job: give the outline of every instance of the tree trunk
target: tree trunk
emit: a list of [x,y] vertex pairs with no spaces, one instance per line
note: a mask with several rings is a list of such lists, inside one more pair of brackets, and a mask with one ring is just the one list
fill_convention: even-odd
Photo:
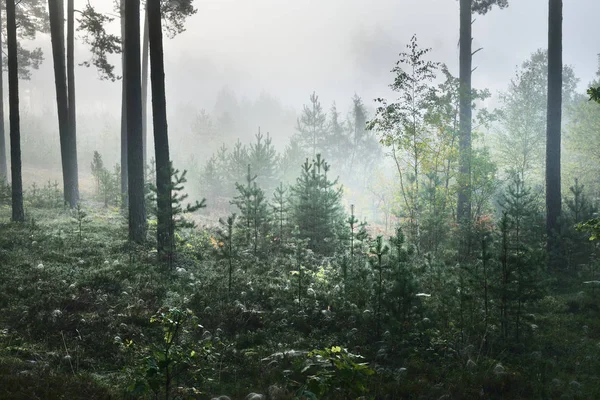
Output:
[[457,219],[459,223],[469,222],[471,218],[470,190],[471,172],[471,133],[472,117],[471,90],[472,60],[472,0],[460,0],[460,74],[459,109],[460,117],[459,128],[460,132],[459,145],[460,158],[458,199],[457,208]]
[[548,267],[558,267],[560,263],[560,241],[557,236],[559,229],[559,220],[561,212],[561,122],[562,96],[562,0],[549,0],[548,52],[548,92],[547,125],[546,166],[546,171],[547,243]]
[[[8,180],[8,172],[7,165],[5,132],[4,119],[4,104],[3,100],[4,92],[2,74],[0,70],[0,180],[3,179]],[[2,15],[0,9],[0,32],[3,32],[2,25]],[[3,65],[3,55],[1,50],[0,53],[0,66]],[[2,38],[0,34],[0,50],[2,47]]]
[[15,0],[6,0],[7,27],[8,65],[9,100],[10,116],[11,173],[12,195],[12,220],[16,222],[22,222],[25,220],[23,203],[23,196],[21,166],[20,129],[19,100],[18,75],[17,48],[17,37]]
[[[75,84],[74,44],[74,0],[68,0],[67,7],[67,74],[68,122],[70,162],[70,169],[73,176],[73,184],[71,196],[77,202],[79,198],[78,175],[76,122],[76,107]],[[69,201],[72,207],[74,207],[73,202]]]
[[171,198],[171,167],[170,163],[165,86],[163,43],[161,20],[160,0],[147,0],[147,22],[150,51],[151,71],[152,109],[154,133],[156,170],[157,204],[157,232],[158,254],[161,259],[171,260],[171,253],[173,238],[172,205]]
[[142,148],[142,119],[141,86],[140,33],[140,0],[128,0],[125,4],[125,72],[124,77],[126,85],[127,123],[127,149],[128,183],[129,225],[129,239],[137,243],[145,242],[146,230],[146,219],[144,181],[144,170]]
[[76,149],[72,149],[73,143],[69,130],[69,116],[68,105],[67,82],[65,60],[64,35],[64,5],[63,0],[57,0],[53,1],[49,1],[49,9],[50,27],[55,78],[57,109],[58,114],[59,130],[63,176],[63,181],[64,199],[71,207],[75,207],[77,203],[76,179],[74,173],[73,166],[77,163],[73,163],[72,157],[76,157]]
[[148,81],[149,47],[149,38],[148,5],[146,2],[145,13],[144,28],[142,44],[143,45],[142,54],[142,126],[143,148],[144,166],[147,166],[147,125]]
[[121,193],[123,197],[121,205],[124,210],[127,203],[126,198],[128,191],[128,175],[127,152],[127,112],[126,89],[126,82],[125,71],[126,67],[125,44],[125,6],[126,0],[121,0],[120,3],[121,29],[122,63],[122,96],[121,119]]

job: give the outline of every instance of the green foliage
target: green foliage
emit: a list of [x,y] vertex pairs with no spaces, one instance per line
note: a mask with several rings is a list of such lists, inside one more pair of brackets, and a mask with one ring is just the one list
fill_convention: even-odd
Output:
[[104,165],[102,157],[98,151],[94,151],[93,156],[93,160],[91,163],[91,169],[92,175],[96,181],[97,191],[98,195],[100,192],[100,183],[102,175],[105,171]]
[[72,217],[77,226],[77,231],[80,244],[82,242],[83,228],[84,223],[88,222],[87,215],[85,211],[81,206],[81,205],[79,201],[76,207],[76,208],[71,211],[72,213]]
[[275,217],[273,219],[273,227],[277,234],[275,241],[280,245],[284,243],[289,232],[288,233],[289,208],[289,200],[287,194],[287,189],[284,188],[283,183],[281,183],[275,190],[272,201],[270,206]]
[[524,322],[523,316],[526,312],[527,308],[543,296],[545,284],[541,271],[544,259],[542,240],[543,222],[536,199],[518,175],[514,174],[513,179],[500,201],[503,211],[502,217],[499,224],[501,239],[499,239],[501,268],[497,289],[500,294],[500,303],[502,334],[505,339],[513,335],[517,342],[521,339]]
[[343,213],[341,204],[342,188],[337,186],[337,179],[331,182],[328,177],[329,166],[318,153],[316,158],[311,164],[307,159],[302,167],[302,172],[296,183],[291,189],[292,193],[291,216],[292,224],[299,227],[299,238],[308,239],[308,248],[316,253],[324,255],[332,255],[338,247],[338,238],[343,225]]
[[388,263],[389,275],[389,284],[387,290],[383,298],[383,306],[388,310],[389,314],[395,317],[398,321],[400,326],[406,324],[412,317],[414,313],[414,309],[417,305],[417,293],[418,287],[414,272],[410,262],[412,258],[413,254],[412,248],[407,245],[406,240],[401,228],[397,228],[394,236],[390,237],[391,250]]
[[598,192],[597,177],[597,172],[600,167],[600,158],[597,150],[600,146],[600,139],[597,134],[600,123],[600,104],[594,101],[590,101],[588,97],[583,95],[578,95],[572,105],[568,107],[565,114],[566,119],[565,130],[565,170],[567,179],[572,181],[576,178],[587,187],[592,197],[596,197]]
[[593,87],[588,89],[587,93],[590,97],[590,100],[595,102],[600,103],[600,87]]
[[339,399],[356,399],[363,395],[368,394],[368,384],[369,378],[376,373],[367,363],[356,362],[362,357],[350,353],[339,346],[334,346],[321,350],[314,350],[308,353],[308,362],[302,371],[308,375],[305,384],[297,392],[298,398],[311,398],[311,393],[318,398]]
[[249,164],[251,169],[256,175],[256,183],[266,191],[270,192],[274,190],[280,177],[280,172],[278,171],[279,157],[272,143],[271,137],[267,134],[266,138],[259,132],[255,137],[256,141],[248,145],[244,145],[238,140],[230,151],[223,145],[207,162],[202,169],[200,179],[203,189],[213,194],[217,198],[232,198],[237,192],[236,183],[245,176]]
[[[86,210],[85,246],[78,246],[71,217],[50,210],[31,208],[36,225],[0,224],[0,331],[0,384],[5,397],[56,398],[61,396],[121,399],[129,386],[128,398],[211,398],[225,393],[232,398],[247,398],[249,391],[268,394],[270,398],[319,398],[336,399],[408,397],[478,399],[484,395],[500,398],[599,397],[594,373],[600,365],[592,356],[598,343],[598,292],[593,281],[564,273],[555,288],[545,286],[550,273],[543,270],[543,238],[516,241],[517,215],[500,220],[494,236],[491,221],[477,228],[482,244],[480,258],[458,266],[452,247],[435,255],[418,255],[399,229],[389,240],[373,240],[372,265],[356,261],[342,280],[345,251],[328,258],[306,249],[307,242],[297,231],[268,258],[259,262],[240,257],[235,240],[235,219],[224,222],[220,236],[212,228],[189,230],[191,247],[213,246],[214,253],[206,251],[201,260],[183,255],[174,260],[176,273],[167,275],[142,248],[131,258],[123,250],[128,236],[119,211],[91,205]],[[525,200],[507,202],[525,225],[529,220]],[[228,260],[234,268],[230,291],[226,281]],[[0,209],[0,220],[9,220],[9,209]],[[376,337],[376,315],[380,315],[380,336]],[[191,314],[202,315],[202,328]],[[339,342],[353,353],[336,347]]]
[[[185,192],[185,188],[187,169],[182,172],[171,167],[171,185],[170,185],[172,209],[172,226],[175,233],[183,229],[190,229],[196,226],[195,222],[186,218],[186,215],[193,213],[206,206],[205,199],[191,203],[185,204],[185,200],[190,196]],[[157,212],[156,203],[156,186],[151,181],[149,184],[150,192],[148,198],[152,207],[148,208],[154,216]]]
[[93,176],[96,180],[97,186],[97,193],[100,199],[104,202],[104,206],[107,207],[111,205],[118,208],[122,203],[123,199],[120,186],[121,176],[121,169],[119,164],[117,163],[111,171],[105,167],[101,154],[97,151],[94,151],[93,160],[91,164],[91,171]]
[[267,192],[269,193],[275,190],[275,183],[279,177],[279,173],[277,170],[277,166],[279,161],[279,157],[272,143],[272,138],[267,134],[266,139],[260,132],[255,137],[255,142],[250,144],[248,152],[248,164],[253,172],[256,174],[256,183]]
[[[456,186],[465,184],[458,181],[458,103],[459,83],[457,78],[453,77],[445,65],[426,59],[431,49],[421,49],[415,35],[407,46],[408,51],[400,54],[400,58],[392,71],[395,75],[391,88],[398,96],[393,103],[381,98],[376,100],[378,104],[376,115],[368,124],[368,128],[377,132],[381,143],[388,148],[396,167],[400,189],[398,194],[400,206],[397,214],[408,226],[407,233],[419,252],[438,251],[444,243],[446,226],[451,222],[454,204]],[[490,96],[487,91],[473,91],[473,99],[484,99]],[[433,83],[440,69],[446,79],[438,85]],[[490,117],[482,111],[477,117],[486,123]]]
[[279,167],[282,173],[282,180],[286,183],[294,183],[298,175],[298,170],[303,164],[307,156],[307,152],[302,147],[298,139],[292,138],[280,158]]
[[270,217],[268,211],[268,205],[265,200],[265,196],[263,190],[257,185],[256,180],[257,176],[251,174],[251,167],[249,164],[245,185],[236,183],[238,194],[231,202],[239,211],[239,218],[237,224],[237,231],[243,239],[242,243],[251,248],[253,256],[258,256],[259,250],[262,256],[266,255],[265,241],[269,231],[269,225]]
[[180,171],[171,167],[171,174],[172,178],[171,185],[171,198],[172,206],[173,228],[175,231],[186,228],[192,228],[196,226],[194,221],[186,219],[184,215],[193,213],[206,206],[205,199],[184,205],[184,201],[190,196],[184,192],[185,188],[187,170]]
[[216,251],[217,255],[219,261],[226,261],[228,273],[228,293],[231,294],[233,280],[234,266],[234,262],[236,255],[236,248],[234,245],[234,228],[236,224],[236,215],[235,213],[228,217],[226,221],[219,219],[219,226],[216,231],[216,238],[212,239],[212,244]]
[[592,219],[597,212],[596,208],[592,205],[585,193],[585,186],[575,179],[575,184],[569,188],[571,196],[565,200],[565,207],[563,215],[563,232],[561,232],[561,238],[564,244],[564,248],[567,266],[571,268],[588,264],[593,261],[593,246],[585,236],[585,233],[578,231],[577,227],[581,224]]
[[26,202],[33,207],[52,209],[59,209],[64,207],[64,199],[62,195],[62,192],[57,181],[51,182],[49,179],[44,186],[38,187],[36,183],[33,183],[31,189],[25,195]]
[[381,322],[381,310],[383,290],[383,270],[384,266],[383,261],[383,257],[389,253],[390,247],[386,244],[384,244],[382,236],[377,236],[368,253],[375,258],[371,258],[370,262],[373,269],[375,269],[378,275],[377,305],[376,322],[377,322],[376,329],[376,336],[379,338]]
[[[508,90],[501,95],[500,124],[502,129],[498,132],[496,148],[501,167],[506,170],[515,169],[522,179],[529,184],[544,182],[546,127],[547,90],[548,60],[547,51],[539,50],[532,54],[530,58],[522,64],[511,81]],[[563,70],[563,104],[566,109],[573,101],[577,80],[571,67],[565,66]]]
[[472,3],[472,12],[477,14],[484,15],[491,10],[494,5],[497,5],[501,9],[508,7],[508,0],[474,0]]
[[173,397],[173,384],[180,381],[184,373],[193,368],[198,359],[199,355],[192,345],[183,342],[182,337],[198,326],[197,319],[191,310],[184,310],[176,308],[160,309],[155,315],[150,318],[150,323],[160,325],[163,334],[161,340],[151,345],[147,350],[149,354],[144,359],[144,378],[130,387],[130,394],[138,396],[151,390],[156,398],[160,396],[167,400]]
[[10,185],[7,180],[3,177],[0,177],[0,205],[10,205],[12,202],[12,190]]
[[593,218],[585,222],[577,224],[577,229],[584,232],[588,233],[590,235],[589,238],[590,241],[597,241],[600,237],[600,218]]
[[314,159],[318,153],[330,156],[329,146],[333,144],[328,139],[327,116],[322,107],[318,97],[314,91],[310,96],[310,104],[303,106],[302,113],[297,122],[297,133],[295,138],[306,153],[311,154]]
[[91,60],[81,63],[87,67],[94,65],[100,74],[100,78],[115,81],[120,78],[114,72],[114,66],[108,61],[108,57],[113,54],[118,54],[122,51],[121,44],[121,38],[116,35],[107,33],[105,29],[106,25],[112,22],[115,18],[99,12],[88,2],[77,19],[79,32],[83,32],[82,37],[84,43],[90,46],[92,56]]

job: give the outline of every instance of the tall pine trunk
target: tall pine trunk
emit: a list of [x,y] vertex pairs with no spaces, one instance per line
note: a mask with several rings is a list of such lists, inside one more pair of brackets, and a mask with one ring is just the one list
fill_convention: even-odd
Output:
[[[122,92],[121,123],[121,192],[122,196],[126,197],[128,192],[128,175],[127,152],[127,118],[126,79],[125,75],[126,66],[125,43],[125,8],[126,0],[121,0],[120,3],[121,28],[122,62],[122,69],[123,73],[122,80]],[[122,206],[123,210],[126,206],[126,200],[123,199]]]
[[[76,202],[79,198],[77,150],[76,108],[75,81],[74,46],[74,0],[67,0],[67,78],[68,122],[70,157],[70,168],[73,175],[73,195]],[[68,202],[73,206],[72,201]]]
[[143,46],[142,53],[142,126],[143,148],[144,165],[147,165],[147,142],[148,138],[147,131],[147,120],[148,86],[149,49],[149,39],[148,6],[146,2],[142,46]]
[[559,229],[559,220],[561,212],[561,143],[562,73],[562,0],[549,0],[548,51],[548,91],[547,124],[546,167],[546,198],[547,216],[546,220],[547,230],[547,243],[548,267],[558,267],[560,263],[560,241],[557,236]]
[[69,129],[69,121],[67,81],[65,61],[64,34],[64,5],[63,0],[48,1],[49,8],[50,26],[55,80],[57,109],[58,113],[59,131],[63,177],[64,200],[72,207],[76,206],[78,198],[76,171],[76,150],[73,146],[75,143]]
[[471,168],[471,144],[472,114],[471,93],[472,61],[472,0],[460,0],[460,68],[459,79],[460,83],[459,98],[459,111],[460,115],[459,128],[460,132],[459,143],[460,162],[459,169],[459,182],[457,212],[457,221],[460,223],[468,223],[471,218],[471,198],[470,194]]
[[158,220],[157,229],[157,238],[159,258],[170,261],[172,257],[173,241],[172,203],[171,198],[171,173],[166,105],[164,63],[163,42],[161,20],[160,0],[147,0],[147,21],[149,36],[151,72],[152,106],[155,148],[157,195],[157,216]]
[[[4,89],[2,76],[2,72],[0,70],[0,179],[8,179],[8,172],[7,165],[5,132],[4,119],[4,104],[3,100],[4,96]],[[0,9],[0,32],[2,32],[2,14]],[[1,50],[0,53],[0,65],[3,65],[3,54]],[[2,38],[0,34],[0,49],[2,48]]]
[[21,166],[20,131],[19,96],[18,68],[17,51],[17,36],[16,19],[15,0],[6,0],[6,6],[7,22],[8,70],[10,121],[11,168],[12,200],[12,220],[16,222],[22,222],[25,220],[23,203],[23,196]]
[[124,77],[126,86],[127,122],[127,151],[128,185],[129,223],[129,239],[137,243],[145,242],[146,230],[146,221],[143,154],[142,141],[142,119],[141,86],[140,31],[140,0],[127,0],[125,4],[125,72]]

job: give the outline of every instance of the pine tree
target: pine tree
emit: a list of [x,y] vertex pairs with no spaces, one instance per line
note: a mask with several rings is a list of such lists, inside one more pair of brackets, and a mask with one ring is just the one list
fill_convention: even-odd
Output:
[[391,249],[389,257],[389,278],[391,282],[391,286],[384,299],[385,306],[391,314],[401,319],[403,325],[409,319],[415,302],[417,290],[417,283],[413,272],[410,268],[409,261],[412,254],[411,248],[407,246],[406,240],[401,228],[398,227],[394,236],[389,238]]
[[236,190],[236,183],[245,176],[249,161],[248,148],[245,146],[238,140],[233,147],[232,151],[227,156],[227,174],[228,172],[227,181],[227,197],[233,197]]
[[348,156],[349,154],[353,154],[354,150],[347,134],[348,130],[348,124],[341,120],[341,116],[334,101],[329,113],[328,134],[327,136],[330,146],[327,146],[327,152],[323,152],[323,156],[327,159],[331,160],[336,165],[340,167],[349,165],[351,170],[352,163]]
[[350,144],[349,170],[350,177],[357,169],[370,169],[375,165],[382,155],[380,144],[375,134],[367,128],[368,112],[361,97],[355,94],[352,99],[352,107],[347,125],[348,127],[348,140]]
[[569,268],[588,263],[592,261],[593,247],[588,239],[586,234],[578,231],[576,227],[583,222],[591,219],[596,212],[596,208],[591,203],[585,194],[585,186],[579,183],[579,179],[575,179],[575,184],[569,188],[572,197],[566,199],[565,203],[566,205],[563,216],[563,227],[562,240],[564,244],[565,253],[567,264]]
[[338,246],[337,239],[343,226],[343,214],[341,202],[342,188],[338,186],[338,180],[331,181],[328,177],[329,166],[318,153],[316,159],[310,164],[307,158],[302,168],[301,176],[297,178],[296,184],[291,188],[292,194],[292,204],[291,211],[292,223],[298,226],[300,238],[309,239],[308,248],[316,253],[326,255],[332,255]]
[[285,243],[286,234],[285,230],[288,224],[289,202],[287,195],[287,191],[284,187],[282,182],[276,189],[273,195],[273,199],[271,205],[272,210],[275,217],[275,224],[277,231],[277,242],[281,244]]
[[381,307],[382,303],[383,281],[383,270],[384,266],[383,261],[383,257],[389,253],[390,247],[384,243],[381,235],[377,236],[368,253],[374,257],[370,259],[372,267],[376,270],[378,277],[377,301],[376,324],[376,337],[379,338],[381,326]]
[[157,245],[162,247],[159,252],[162,259],[171,268],[176,250],[175,233],[184,229],[194,228],[196,226],[194,221],[185,218],[185,215],[192,213],[202,208],[206,207],[205,199],[184,205],[184,201],[188,198],[188,194],[183,192],[185,187],[187,170],[180,171],[171,165],[170,168],[171,183],[167,186],[168,191],[167,200],[170,200],[170,208],[168,213],[164,214],[164,209],[158,208],[157,197],[157,188],[153,183],[150,187],[151,192],[148,197],[152,206],[149,211],[159,219],[163,219],[164,229],[168,230],[164,238],[157,237]]
[[91,164],[91,171],[93,176],[96,180],[97,186],[97,192],[100,193],[100,184],[102,173],[105,171],[104,166],[102,158],[98,151],[94,151],[93,158],[93,160]]
[[230,202],[238,208],[240,217],[239,218],[237,228],[244,238],[244,243],[252,247],[253,255],[257,257],[259,248],[262,249],[264,241],[267,235],[269,218],[268,213],[267,204],[263,190],[257,185],[256,181],[257,175],[252,176],[250,164],[248,165],[245,186],[236,182],[236,188],[239,194]]
[[352,261],[354,258],[354,247],[355,231],[355,227],[358,222],[358,220],[355,215],[354,212],[354,204],[351,204],[351,213],[350,215],[346,221],[350,228],[350,254]]
[[214,199],[224,196],[225,183],[225,179],[222,168],[220,168],[219,161],[216,155],[213,155],[206,163],[200,174],[200,180],[201,186],[207,193],[211,193]]
[[328,134],[327,123],[327,117],[315,92],[310,95],[310,105],[304,105],[302,114],[297,121],[297,132],[296,137],[302,148],[314,157],[319,153],[327,153],[327,138]]
[[220,225],[216,232],[217,237],[214,241],[214,245],[218,252],[219,258],[227,261],[228,273],[228,295],[231,294],[232,283],[234,268],[235,251],[234,242],[234,228],[236,224],[236,215],[235,213],[228,217],[226,221],[219,219],[219,223]]
[[307,154],[301,146],[299,140],[292,137],[289,144],[287,145],[283,154],[279,161],[279,168],[282,174],[283,183],[293,184],[298,176],[298,170],[303,164],[307,156]]
[[278,173],[277,169],[278,159],[278,154],[272,143],[271,137],[267,134],[266,138],[261,134],[259,128],[259,132],[255,135],[256,141],[250,145],[248,152],[248,162],[257,176],[256,183],[262,188],[269,193],[275,190],[275,185],[278,179]]
[[500,204],[503,209],[502,218],[500,222],[501,240],[501,263],[502,267],[501,280],[501,320],[505,339],[510,335],[510,325],[514,327],[514,338],[519,342],[522,331],[522,317],[528,304],[539,297],[543,291],[543,281],[541,280],[540,267],[543,263],[542,240],[543,225],[540,221],[539,201],[524,184],[518,174],[514,173],[512,181],[501,197]]

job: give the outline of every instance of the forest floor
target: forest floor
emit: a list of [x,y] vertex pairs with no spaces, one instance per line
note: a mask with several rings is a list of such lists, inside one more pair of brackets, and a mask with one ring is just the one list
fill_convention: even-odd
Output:
[[[312,277],[314,292],[299,305],[290,293],[288,271],[278,268],[279,260],[267,265],[256,265],[252,274],[237,270],[232,294],[228,294],[225,269],[209,257],[211,244],[209,233],[199,233],[184,245],[185,251],[171,271],[156,263],[154,251],[149,247],[133,247],[128,244],[125,218],[116,210],[84,204],[87,215],[79,218],[61,209],[29,209],[29,221],[23,224],[10,224],[10,208],[0,205],[0,399],[26,399],[214,398],[224,394],[233,399],[274,399],[311,398],[318,388],[322,399],[596,399],[600,398],[600,286],[585,282],[597,276],[593,271],[571,271],[556,282],[529,317],[522,345],[459,346],[446,336],[415,322],[412,336],[400,343],[389,337],[374,339],[374,320],[365,312],[354,308],[329,311],[328,304],[334,303],[337,275],[324,266]],[[315,349],[321,351],[318,355],[307,353]]]

